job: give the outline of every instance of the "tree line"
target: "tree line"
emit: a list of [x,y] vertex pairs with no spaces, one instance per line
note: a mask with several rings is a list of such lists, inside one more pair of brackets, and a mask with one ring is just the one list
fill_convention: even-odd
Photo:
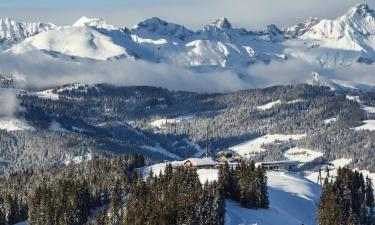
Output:
[[320,225],[371,225],[375,224],[375,219],[373,210],[374,206],[374,193],[371,179],[367,177],[365,178],[362,174],[357,171],[353,171],[346,167],[338,169],[337,176],[334,181],[330,181],[326,178],[323,186],[323,190],[320,201],[318,213],[317,217]]
[[230,198],[240,203],[242,207],[249,208],[269,208],[269,199],[267,187],[267,179],[266,172],[263,168],[259,167],[255,167],[254,161],[247,162],[242,160],[239,165],[235,167],[231,167],[226,163],[219,171],[219,183],[223,190],[225,197]]
[[137,175],[133,182],[132,187],[126,202],[120,207],[120,198],[117,198],[119,202],[112,201],[109,213],[101,212],[97,214],[94,225],[120,225],[124,224],[141,225],[147,224],[160,225],[166,224],[171,225],[183,224],[190,225],[224,225],[225,204],[224,197],[219,184],[216,182],[201,184],[196,169],[180,167],[173,169],[171,164],[168,164],[163,174],[155,175],[151,172],[146,180],[141,176]]
[[89,209],[100,207],[109,203],[115,191],[127,194],[130,190],[133,170],[145,165],[143,155],[135,155],[131,156],[122,156],[110,159],[95,159],[91,161],[38,172],[28,171],[21,173],[16,173],[0,179],[0,224],[9,225],[13,224],[29,219],[31,225],[68,224],[84,224],[83,222],[87,220]]

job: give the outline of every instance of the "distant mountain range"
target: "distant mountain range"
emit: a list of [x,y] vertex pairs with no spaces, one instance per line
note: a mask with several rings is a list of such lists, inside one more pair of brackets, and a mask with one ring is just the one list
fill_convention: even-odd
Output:
[[273,24],[260,31],[251,31],[239,28],[234,28],[226,18],[220,18],[196,31],[191,30],[181,25],[167,22],[157,18],[151,18],[139,23],[132,28],[114,26],[101,19],[81,18],[71,26],[58,26],[48,23],[31,23],[15,22],[8,18],[0,20],[0,45],[5,54],[12,54],[26,56],[36,52],[54,60],[83,61],[143,60],[154,63],[166,63],[191,68],[197,71],[233,70],[239,74],[253,64],[267,64],[274,61],[283,62],[293,59],[297,59],[320,68],[329,69],[339,66],[369,65],[375,62],[375,11],[365,4],[358,4],[351,8],[343,15],[333,20],[312,18],[295,26],[284,28],[280,28]]

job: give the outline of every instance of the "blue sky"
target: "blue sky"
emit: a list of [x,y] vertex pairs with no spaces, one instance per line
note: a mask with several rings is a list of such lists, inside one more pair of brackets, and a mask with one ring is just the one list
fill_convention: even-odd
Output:
[[[366,0],[0,0],[0,17],[9,17],[18,21],[35,21],[50,22],[60,25],[70,25],[83,16],[95,18],[103,18],[109,23],[119,26],[126,26],[130,27],[143,20],[152,17],[159,17],[166,20],[184,25],[192,29],[198,29],[220,17],[227,17],[232,24],[236,27],[241,27],[249,29],[262,29],[269,24],[275,24],[281,27],[294,25],[312,17],[325,18],[332,19],[343,14],[351,7],[358,3],[364,3]],[[367,3],[375,10],[375,4],[374,0],[367,0]]]
[[[156,1],[157,2],[165,2],[169,0],[0,0],[0,7],[70,7],[70,6],[74,7],[78,7],[78,6],[82,7],[86,6],[93,7],[101,7],[124,5],[136,3],[148,3],[152,2],[154,5]],[[172,2],[181,2],[186,0],[175,0]]]

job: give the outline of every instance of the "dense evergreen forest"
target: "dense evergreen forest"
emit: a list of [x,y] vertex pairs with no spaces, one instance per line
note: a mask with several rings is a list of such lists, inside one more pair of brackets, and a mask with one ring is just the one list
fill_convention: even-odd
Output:
[[269,200],[267,188],[267,180],[266,171],[260,167],[255,167],[254,161],[248,162],[242,161],[239,165],[234,168],[230,167],[226,164],[220,168],[218,177],[220,186],[222,187],[224,194],[226,198],[231,198],[236,201],[240,203],[242,207],[249,208],[268,208],[269,204]]
[[[373,131],[358,131],[351,128],[361,125],[363,120],[374,118],[373,114],[364,112],[360,104],[347,98],[348,93],[328,90],[328,88],[305,85],[276,86],[262,89],[245,90],[231,93],[217,94],[206,94],[169,90],[153,87],[120,87],[106,84],[86,85],[73,84],[51,89],[51,95],[59,96],[52,99],[38,96],[37,92],[21,92],[18,97],[23,110],[18,112],[16,116],[23,118],[35,129],[31,131],[16,131],[12,132],[0,131],[0,174],[6,174],[27,169],[44,169],[56,166],[71,158],[89,154],[101,157],[111,157],[115,155],[141,153],[149,161],[161,161],[165,159],[175,159],[186,158],[198,153],[206,143],[206,132],[208,127],[209,151],[213,154],[220,150],[262,135],[279,133],[284,134],[306,134],[306,138],[296,141],[291,144],[323,152],[323,160],[331,160],[342,157],[351,158],[353,166],[375,172],[375,165],[371,157],[374,147],[372,141],[375,135]],[[284,149],[275,145],[263,155],[258,155],[259,159],[282,159]],[[364,104],[374,106],[375,96],[371,94],[355,93]],[[280,102],[268,110],[260,110],[256,107],[275,101]],[[152,122],[158,119],[172,119],[161,127],[153,126]],[[335,122],[327,125],[324,120],[335,118]]]
[[375,224],[374,203],[374,192],[372,182],[368,177],[364,178],[362,174],[356,171],[353,172],[350,168],[345,167],[339,169],[336,177],[334,181],[325,179],[324,185],[319,207],[318,220],[320,225],[371,225]]
[[239,202],[243,208],[268,208],[269,202],[267,188],[267,180],[264,169],[256,168],[253,162],[243,162],[235,168],[231,168],[227,165],[219,171],[219,181],[202,184],[195,168],[173,167],[169,163],[163,173],[157,174],[150,172],[145,179],[137,169],[144,166],[144,158],[140,155],[118,157],[111,159],[97,159],[79,164],[38,172],[27,172],[14,174],[0,180],[0,224],[9,225],[22,221],[27,220],[30,225],[81,225],[85,224],[106,225],[115,225],[132,224],[137,225],[150,224],[161,225],[165,224],[172,225],[182,224],[193,225],[224,225],[225,198],[231,198]]
[[136,155],[132,156],[124,156],[111,159],[95,159],[91,161],[59,168],[36,172],[30,171],[20,173],[16,173],[0,179],[0,218],[1,224],[11,225],[30,218],[30,224],[83,224],[82,221],[87,221],[88,210],[108,204],[115,189],[125,193],[129,192],[131,185],[131,177],[135,169],[144,166],[144,160],[142,155]]

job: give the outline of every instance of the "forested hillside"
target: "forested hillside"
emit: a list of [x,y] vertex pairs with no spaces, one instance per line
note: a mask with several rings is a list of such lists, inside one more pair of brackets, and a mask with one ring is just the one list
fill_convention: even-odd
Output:
[[352,159],[353,166],[371,171],[375,169],[372,159],[374,130],[359,128],[374,118],[375,95],[368,93],[348,93],[305,84],[288,86],[276,86],[263,89],[246,90],[230,93],[206,94],[178,91],[172,91],[155,87],[120,87],[106,84],[86,85],[75,84],[42,91],[19,91],[18,98],[22,109],[16,113],[16,118],[32,128],[14,131],[0,130],[0,167],[1,173],[33,168],[37,169],[48,168],[94,157],[109,157],[120,154],[144,153],[147,163],[169,159],[180,159],[203,154],[207,145],[209,152],[213,155],[218,151],[267,134],[304,135],[303,139],[271,143],[263,146],[266,150],[254,155],[248,153],[247,157],[254,157],[258,160],[283,159],[285,151],[296,146],[323,153],[323,156],[308,165],[310,169],[319,162],[332,160],[345,157]]

